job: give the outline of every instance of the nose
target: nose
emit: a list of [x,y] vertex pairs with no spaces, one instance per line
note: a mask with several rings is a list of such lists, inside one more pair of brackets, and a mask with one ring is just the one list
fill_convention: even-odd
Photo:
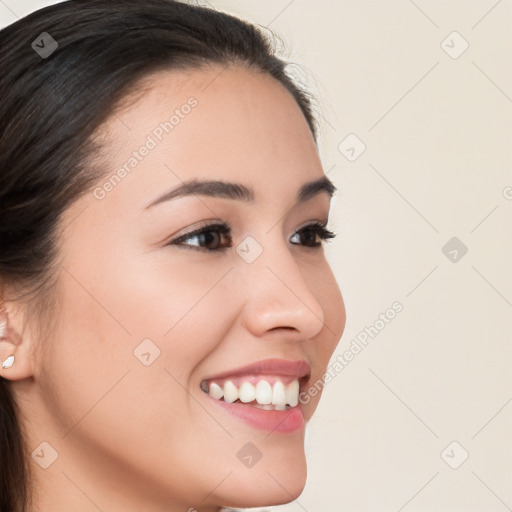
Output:
[[282,340],[307,340],[312,338],[324,328],[324,311],[311,287],[313,276],[308,281],[306,271],[311,270],[309,265],[300,266],[289,249],[281,245],[273,249],[266,248],[258,259],[243,270],[246,296],[243,320],[246,327],[255,337],[262,337],[271,331]]

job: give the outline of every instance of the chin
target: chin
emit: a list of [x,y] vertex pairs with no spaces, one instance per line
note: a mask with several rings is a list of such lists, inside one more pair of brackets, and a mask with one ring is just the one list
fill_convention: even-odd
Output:
[[238,470],[234,471],[229,478],[229,486],[225,486],[226,491],[222,497],[222,507],[245,508],[275,506],[290,503],[300,496],[304,489],[307,477],[307,467],[303,449],[300,458],[297,453],[290,453],[287,459],[276,461],[268,461],[263,465],[263,458],[252,468],[242,471]]

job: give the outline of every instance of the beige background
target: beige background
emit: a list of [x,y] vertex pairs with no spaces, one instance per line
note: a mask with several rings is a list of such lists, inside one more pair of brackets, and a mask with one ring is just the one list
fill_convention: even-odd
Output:
[[[512,230],[512,6],[510,0],[462,1],[312,1],[212,0],[209,4],[275,30],[284,39],[287,57],[302,67],[302,79],[318,97],[321,122],[321,154],[325,170],[339,189],[333,205],[331,227],[339,236],[327,252],[345,298],[348,317],[346,330],[333,360],[347,350],[353,339],[398,300],[404,307],[327,385],[321,404],[307,431],[308,483],[299,500],[272,510],[285,512],[454,511],[504,512],[512,509]],[[0,5],[2,26],[52,1],[4,0]],[[469,249],[464,256],[458,247],[441,249],[454,236]],[[352,132],[367,148],[359,155],[353,139],[340,144]]]

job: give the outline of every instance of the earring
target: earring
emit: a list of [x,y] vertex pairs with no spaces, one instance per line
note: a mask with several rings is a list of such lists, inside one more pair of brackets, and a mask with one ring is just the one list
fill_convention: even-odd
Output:
[[15,357],[14,355],[10,355],[2,364],[2,367],[5,369],[9,368],[13,366]]
[[[6,358],[8,359],[3,361],[2,366],[2,368],[6,369],[12,367],[14,363],[15,356],[13,354]],[[5,320],[0,321],[0,341],[4,336],[6,331],[7,321],[7,320],[3,319]],[[0,311],[4,311],[3,307]]]

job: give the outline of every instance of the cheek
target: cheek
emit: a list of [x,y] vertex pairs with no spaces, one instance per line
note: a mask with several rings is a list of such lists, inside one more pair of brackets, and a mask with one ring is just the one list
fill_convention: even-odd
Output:
[[[121,467],[144,468],[158,479],[169,475],[168,460],[186,460],[199,444],[206,450],[211,443],[206,433],[218,428],[213,421],[191,397],[191,379],[197,366],[214,351],[232,325],[237,306],[231,288],[219,279],[226,272],[197,272],[197,268],[165,269],[155,264],[137,268],[125,265],[94,279],[83,269],[74,268],[74,278],[64,274],[61,287],[63,308],[60,312],[60,325],[42,363],[43,378],[40,384],[45,388],[47,407],[64,435],[68,433],[62,444],[63,456],[69,456],[78,444],[105,456]],[[191,481],[198,470],[191,466],[187,477]],[[178,483],[186,471],[182,463],[182,474],[171,475]],[[219,436],[226,435],[219,428]]]
[[150,338],[164,352],[168,355],[166,364],[181,368],[183,375],[201,361],[221,338],[219,333],[228,325],[234,312],[227,305],[229,298],[229,292],[221,278],[226,272],[226,268],[215,264],[198,263],[193,259],[165,257],[165,249],[153,257],[139,263],[134,259],[133,266],[134,277],[129,285],[121,278],[116,290],[117,300],[126,295],[131,295],[131,300],[123,304],[123,314],[129,323],[133,338],[139,339]]
[[[221,304],[225,304],[221,285],[216,287],[220,272],[197,272],[197,266],[183,264],[171,266],[159,256],[143,260],[138,257],[119,259],[115,266],[107,260],[87,263],[91,258],[81,260],[67,272],[62,272],[61,291],[63,308],[60,312],[60,330],[54,337],[54,343],[43,366],[45,373],[53,379],[58,379],[57,388],[66,390],[66,396],[73,396],[73,386],[77,387],[75,397],[80,396],[83,403],[66,404],[70,413],[92,403],[108,389],[131,368],[146,368],[146,363],[167,369],[185,385],[193,369],[210,352],[221,337],[223,328]],[[141,377],[150,381],[155,377],[155,371],[149,371]]]

